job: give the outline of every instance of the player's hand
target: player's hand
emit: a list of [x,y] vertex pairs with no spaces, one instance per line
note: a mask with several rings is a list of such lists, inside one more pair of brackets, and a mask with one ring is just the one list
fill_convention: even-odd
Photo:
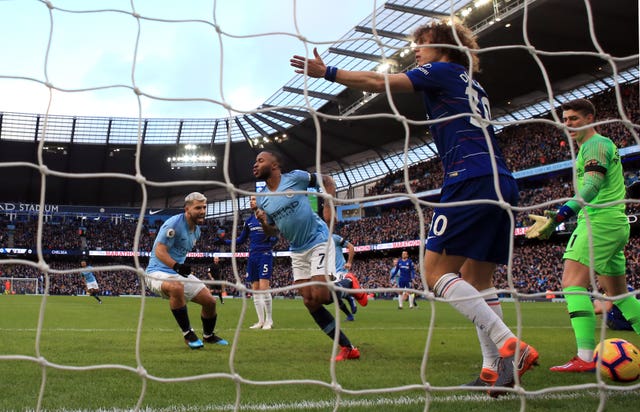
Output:
[[188,277],[191,273],[191,269],[190,265],[180,264],[181,263],[177,263],[173,266],[173,270],[177,272],[180,275],[184,277]]
[[320,78],[324,77],[327,68],[319,54],[315,46],[313,50],[314,57],[313,59],[309,59],[303,56],[295,55],[290,59],[290,65],[295,68],[296,68],[295,73],[300,74],[305,74],[305,61],[307,64],[307,76],[315,78]]
[[348,270],[349,271],[351,270],[352,264],[347,262],[347,263],[344,264],[344,268]]
[[267,225],[267,218],[266,213],[265,211],[261,209],[257,209],[255,213],[255,215],[258,220],[261,224],[266,225]]
[[528,238],[537,238],[543,240],[548,239],[555,230],[557,224],[556,220],[557,212],[548,210],[544,212],[544,216],[530,214],[529,217],[535,223],[526,230],[525,235]]

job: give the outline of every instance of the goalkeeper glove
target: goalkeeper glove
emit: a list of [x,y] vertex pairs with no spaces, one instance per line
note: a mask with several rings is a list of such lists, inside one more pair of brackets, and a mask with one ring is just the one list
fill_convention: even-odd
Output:
[[544,212],[544,216],[547,220],[546,224],[539,229],[539,233],[538,238],[544,240],[549,238],[554,232],[559,223],[560,223],[557,218],[558,212],[549,210]]
[[191,269],[190,265],[180,264],[181,263],[177,263],[173,266],[173,270],[177,272],[180,275],[184,277],[188,277],[191,273]]
[[536,238],[544,240],[549,238],[555,230],[556,226],[560,223],[557,218],[558,212],[548,210],[544,212],[544,216],[534,215],[532,214],[528,217],[533,220],[535,223],[526,230],[525,235],[528,238]]

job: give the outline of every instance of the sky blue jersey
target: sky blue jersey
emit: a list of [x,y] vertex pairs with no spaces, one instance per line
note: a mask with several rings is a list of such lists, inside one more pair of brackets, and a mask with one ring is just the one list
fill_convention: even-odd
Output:
[[[237,244],[243,244],[249,237],[249,253],[258,253],[271,252],[278,239],[277,237],[270,237],[266,236],[261,224],[252,212],[250,217],[246,219],[241,232],[236,241]],[[231,239],[224,239],[225,244],[229,245],[233,244]]]
[[396,266],[393,266],[390,270],[390,281],[393,283],[397,282],[399,276],[398,275],[396,270]]
[[86,283],[93,282],[97,281],[96,280],[95,276],[92,270],[92,266],[88,265],[87,265],[81,273],[84,276]]
[[[281,175],[281,180],[276,192],[284,192],[284,195],[274,196],[261,196],[257,197],[258,206],[266,212],[269,224],[275,224],[282,234],[290,242],[290,250],[296,252],[305,251],[318,244],[328,241],[329,231],[326,224],[312,209],[305,193],[294,194],[286,192],[299,191],[306,191],[311,182],[311,174],[301,170],[295,170]],[[261,193],[271,193],[267,186],[263,186]],[[311,187],[318,187],[317,183]]]
[[[471,89],[467,88],[470,81],[467,70],[459,64],[447,62],[432,62],[406,72],[415,90],[423,92],[428,120],[434,120],[463,113],[470,114],[474,113],[487,121],[491,119],[489,100],[486,92],[477,81],[473,79]],[[443,187],[454,183],[481,176],[493,175],[487,142],[479,119],[467,115],[455,119],[434,123],[429,127],[444,168],[444,178]],[[511,175],[495,139],[493,127],[486,123],[486,130],[490,138],[498,173],[509,176]]]
[[337,274],[345,274],[349,271],[345,268],[346,261],[344,256],[342,248],[347,246],[348,241],[341,236],[334,233],[332,235],[336,251],[335,255],[336,271]]
[[149,264],[147,268],[148,273],[159,271],[173,274],[177,273],[158,259],[155,252],[157,244],[161,243],[167,246],[169,255],[178,263],[184,263],[187,255],[193,248],[201,233],[199,226],[196,226],[193,232],[190,231],[185,214],[183,213],[171,217],[162,225],[157,234],[150,257]]

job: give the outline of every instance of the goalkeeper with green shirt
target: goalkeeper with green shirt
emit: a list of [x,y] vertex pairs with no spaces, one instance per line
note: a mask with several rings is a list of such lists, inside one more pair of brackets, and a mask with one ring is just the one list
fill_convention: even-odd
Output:
[[625,198],[625,188],[622,167],[617,147],[609,138],[599,135],[591,125],[595,118],[595,109],[592,103],[584,99],[578,99],[562,104],[563,123],[569,128],[569,134],[579,146],[575,164],[577,187],[577,195],[566,203],[557,211],[546,211],[544,217],[530,215],[535,223],[527,231],[527,237],[546,239],[554,232],[557,225],[577,214],[577,226],[572,234],[563,257],[564,263],[562,286],[577,344],[577,355],[563,365],[550,367],[551,372],[594,372],[596,364],[593,360],[593,353],[596,345],[595,332],[597,322],[588,289],[590,285],[590,268],[591,262],[599,284],[608,296],[618,298],[613,302],[632,326],[636,333],[640,334],[640,301],[628,293],[625,279],[626,263],[624,248],[629,238],[630,227],[625,212],[625,203],[619,202]]

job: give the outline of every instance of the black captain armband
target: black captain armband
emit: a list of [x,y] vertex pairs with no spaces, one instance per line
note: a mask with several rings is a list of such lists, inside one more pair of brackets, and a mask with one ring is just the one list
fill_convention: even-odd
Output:
[[598,164],[586,164],[584,168],[584,172],[595,172],[599,173],[606,176],[607,170],[605,167]]
[[308,187],[318,187],[318,183],[317,174],[315,173],[310,173],[310,178],[309,182]]

